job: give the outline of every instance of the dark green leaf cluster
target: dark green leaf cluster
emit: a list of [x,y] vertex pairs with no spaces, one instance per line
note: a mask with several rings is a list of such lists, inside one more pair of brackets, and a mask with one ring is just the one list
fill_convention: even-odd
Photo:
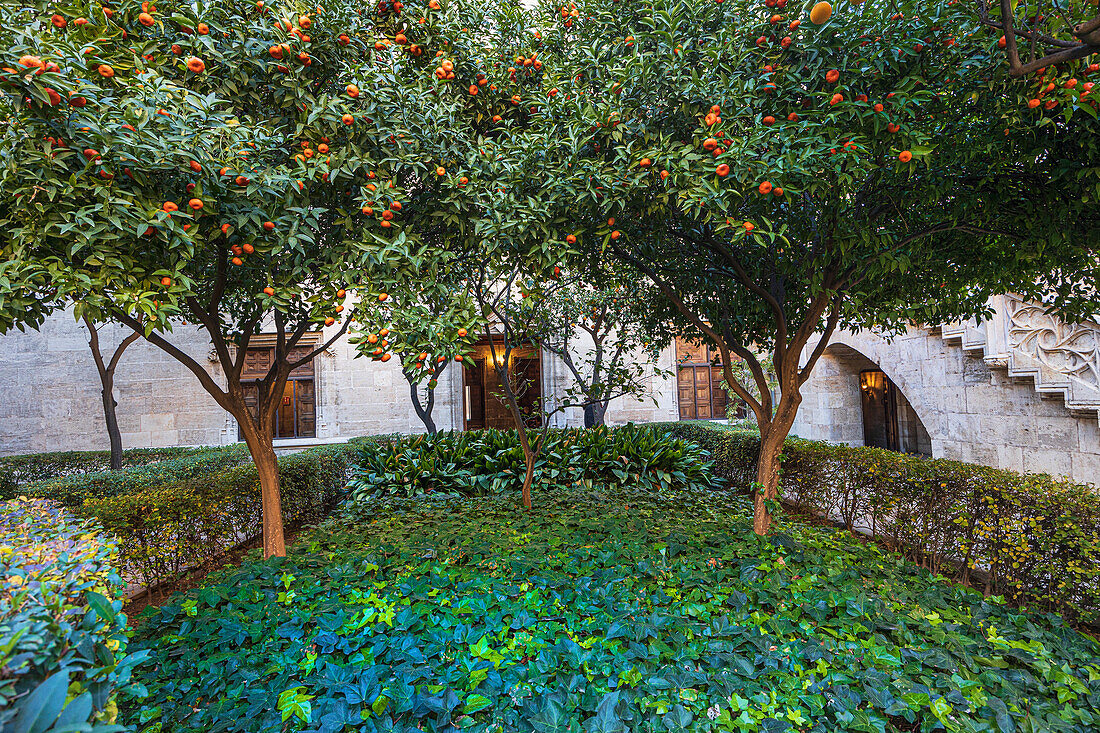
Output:
[[[794,504],[844,523],[845,527],[867,533],[933,570],[956,578],[1013,601],[1060,612],[1089,624],[1100,620],[1100,496],[1094,488],[1040,474],[1025,474],[955,461],[925,458],[874,448],[842,446],[789,438],[784,453],[781,484],[783,497]],[[672,433],[696,441],[714,454],[718,472],[746,490],[754,479],[760,440],[758,432],[721,429],[704,423],[675,424]]]
[[1022,614],[840,531],[785,522],[771,539],[758,539],[749,530],[747,502],[729,493],[695,489],[661,493],[599,487],[536,495],[536,512],[516,512],[512,496],[387,501],[373,505],[371,513],[338,514],[305,537],[287,560],[246,564],[146,615],[133,644],[153,655],[135,674],[149,694],[125,700],[122,717],[140,731],[493,731],[559,733],[606,731],[935,731],[1094,730],[1100,722],[1098,647],[1053,616]]
[[[386,444],[372,445],[361,451],[350,485],[353,501],[369,506],[368,500],[384,496],[419,497],[434,493],[479,496],[520,490],[525,476],[525,456],[516,432],[493,429],[407,437]],[[571,429],[550,431],[535,464],[535,491],[551,494],[574,486],[610,485],[635,485],[655,489],[670,489],[693,485],[714,485],[708,455],[687,441],[671,437],[666,432],[630,424],[619,428]]]

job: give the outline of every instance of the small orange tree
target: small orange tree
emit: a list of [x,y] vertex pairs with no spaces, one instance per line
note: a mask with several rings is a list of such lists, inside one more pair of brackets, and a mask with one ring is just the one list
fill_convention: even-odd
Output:
[[[380,362],[386,362],[396,355],[400,361],[402,374],[408,384],[413,408],[429,434],[436,434],[437,428],[432,415],[439,378],[455,358],[468,354],[470,341],[480,328],[473,299],[453,263],[440,258],[408,277],[402,277],[388,287],[388,299],[384,307],[374,309],[357,317],[354,335],[351,340],[357,346],[358,354]],[[459,369],[464,362],[457,361]]]
[[[560,92],[557,115],[574,119],[560,169],[584,169],[588,178],[567,196],[576,213],[574,234],[590,250],[608,250],[645,273],[664,295],[652,305],[683,329],[698,329],[722,354],[726,382],[753,412],[763,440],[757,468],[754,530],[767,533],[778,488],[782,448],[801,403],[801,389],[837,327],[899,329],[910,323],[935,323],[982,313],[988,293],[1010,289],[1065,294],[1086,265],[1094,273],[1098,231],[1095,182],[1087,171],[1098,153],[1094,101],[1079,87],[1068,104],[1027,104],[1035,88],[1006,74],[997,36],[963,3],[906,0],[897,4],[806,5],[780,0],[662,0],[644,4],[595,0],[541,6],[552,82]],[[731,358],[741,357],[757,387],[737,379]],[[781,394],[773,401],[766,373],[773,367]],[[1057,73],[1089,74],[1086,60]]]
[[[439,168],[477,151],[476,141],[528,115],[510,101],[522,92],[522,80],[489,85],[484,64],[489,33],[512,26],[489,19],[486,10],[458,0],[379,4],[368,10],[348,1],[317,8],[227,0],[198,3],[121,1],[108,7],[42,3],[0,5],[0,86],[5,132],[0,148],[0,223],[8,234],[0,245],[0,329],[38,324],[56,304],[75,302],[131,327],[193,372],[206,391],[236,419],[258,469],[263,502],[264,556],[284,554],[278,473],[272,443],[276,411],[289,373],[342,336],[354,316],[377,306],[394,271],[420,269],[418,235],[434,211],[451,211],[462,193],[457,180],[441,186]],[[275,359],[259,384],[258,407],[250,412],[241,376],[250,340],[259,332],[274,333]],[[198,328],[211,342],[220,373],[210,373],[175,335],[183,328]]]

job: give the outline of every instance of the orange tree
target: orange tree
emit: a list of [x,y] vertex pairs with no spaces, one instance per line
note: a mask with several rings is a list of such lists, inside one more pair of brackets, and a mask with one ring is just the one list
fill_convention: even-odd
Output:
[[388,288],[388,293],[395,306],[378,308],[358,316],[352,341],[357,346],[358,354],[375,361],[386,362],[396,355],[400,361],[402,374],[408,384],[413,408],[429,434],[437,433],[437,428],[432,415],[439,378],[451,362],[469,352],[468,344],[480,328],[473,299],[454,265],[444,257],[433,261],[409,277],[405,277]]
[[[461,219],[457,200],[468,190],[475,201],[490,195],[486,181],[461,182],[438,171],[478,153],[477,142],[523,122],[529,112],[518,104],[528,80],[492,71],[491,35],[518,32],[504,14],[494,22],[483,9],[459,2],[326,3],[325,7],[232,0],[193,3],[124,1],[105,6],[62,3],[6,3],[0,6],[0,115],[5,128],[0,154],[0,219],[6,234],[0,245],[0,329],[38,324],[58,304],[71,303],[129,326],[191,370],[206,391],[237,420],[259,471],[263,499],[265,556],[284,554],[278,475],[272,443],[276,411],[289,373],[343,335],[353,317],[387,301],[385,289],[402,269],[414,274],[432,253],[418,242],[434,211]],[[261,331],[273,335],[275,360],[258,384],[258,405],[250,411],[241,377],[250,340]],[[196,327],[211,342],[219,370],[211,374],[177,334]]]
[[[989,292],[1011,288],[1035,294],[1037,283],[1072,289],[1076,264],[1094,263],[1098,236],[1095,111],[1088,97],[1060,105],[1029,105],[1033,84],[1009,78],[993,32],[964,4],[914,0],[890,4],[807,5],[781,0],[661,0],[651,3],[594,1],[542,6],[543,36],[555,62],[548,64],[561,95],[556,114],[574,119],[560,166],[585,169],[586,179],[567,196],[574,209],[575,234],[589,250],[609,250],[645,273],[663,294],[650,315],[671,317],[674,331],[699,330],[719,350],[730,389],[750,406],[761,432],[753,529],[762,534],[770,527],[769,507],[777,495],[782,448],[801,402],[801,389],[836,328],[895,328],[980,314]],[[731,358],[742,358],[757,389],[734,375]],[[779,397],[773,401],[767,375],[769,365],[778,379]]]

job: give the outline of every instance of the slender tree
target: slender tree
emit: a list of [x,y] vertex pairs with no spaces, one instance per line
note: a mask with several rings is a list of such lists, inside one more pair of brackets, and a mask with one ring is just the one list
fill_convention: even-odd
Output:
[[120,340],[108,357],[104,360],[104,352],[101,347],[99,331],[103,324],[98,324],[88,315],[83,315],[82,320],[88,330],[90,350],[100,379],[102,404],[110,446],[110,469],[115,470],[122,469],[123,445],[117,419],[117,403],[114,396],[114,380],[116,369],[123,354],[127,348],[142,336],[138,331],[131,331]]
[[403,275],[388,286],[389,297],[384,305],[360,316],[351,342],[357,345],[359,354],[381,362],[388,361],[394,354],[399,358],[403,377],[407,382],[413,408],[429,435],[438,432],[433,416],[438,380],[455,358],[469,352],[470,334],[480,330],[473,299],[453,262],[433,261],[411,278]]

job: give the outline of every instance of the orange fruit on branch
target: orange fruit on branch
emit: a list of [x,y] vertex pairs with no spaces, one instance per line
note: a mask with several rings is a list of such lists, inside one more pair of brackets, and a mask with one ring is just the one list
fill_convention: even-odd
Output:
[[810,19],[814,24],[819,25],[823,24],[829,20],[832,14],[832,7],[830,3],[823,0],[814,5],[810,13]]

